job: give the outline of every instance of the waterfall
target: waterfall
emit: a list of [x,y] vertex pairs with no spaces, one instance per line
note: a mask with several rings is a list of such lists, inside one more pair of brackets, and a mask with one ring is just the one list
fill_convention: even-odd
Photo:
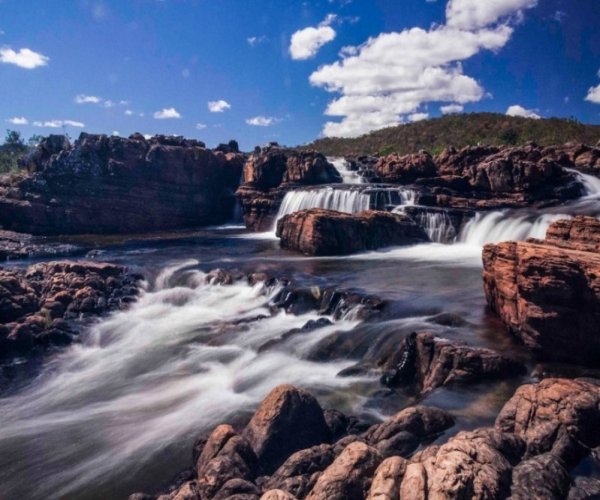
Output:
[[583,185],[586,192],[584,199],[591,199],[600,198],[600,178],[588,174],[584,174],[574,169],[564,168],[568,171],[574,174],[578,177],[580,181]]
[[416,218],[418,222],[423,228],[431,241],[439,243],[448,243],[452,242],[456,235],[456,231],[448,214],[444,211],[437,212],[423,212],[418,214]]
[[554,221],[571,217],[570,215],[551,213],[531,215],[517,215],[513,212],[504,210],[485,213],[478,213],[463,227],[457,239],[458,242],[479,246],[489,243],[495,243],[505,241],[517,241],[529,238],[544,238],[548,227]]
[[349,213],[355,213],[368,210],[370,206],[370,196],[357,190],[341,189],[337,189],[329,187],[310,190],[303,190],[291,191],[286,194],[279,209],[276,220],[278,220],[282,217],[297,211],[313,208],[320,208]]
[[336,169],[342,177],[344,184],[360,184],[364,182],[364,179],[356,171],[352,171],[348,169],[348,161],[342,157],[331,157],[327,158],[329,162],[333,164]]

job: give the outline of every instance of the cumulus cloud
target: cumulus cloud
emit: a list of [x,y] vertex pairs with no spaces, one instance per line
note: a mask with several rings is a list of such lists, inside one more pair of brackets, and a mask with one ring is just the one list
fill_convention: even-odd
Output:
[[419,113],[415,113],[408,115],[408,120],[411,122],[416,122],[424,120],[428,118],[429,118],[429,114],[424,112],[417,112]]
[[328,14],[324,20],[316,27],[308,27],[297,31],[292,35],[289,50],[292,59],[297,60],[305,60],[314,57],[322,46],[334,40],[336,36],[336,31],[330,25],[337,17],[333,14]]
[[231,108],[231,105],[226,101],[221,99],[221,100],[214,101],[210,101],[207,103],[209,111],[213,113],[219,113]]
[[248,125],[266,127],[271,126],[279,122],[278,118],[270,117],[260,116],[256,116],[245,120]]
[[512,105],[507,108],[506,115],[510,116],[530,118],[536,119],[540,119],[542,117],[534,111],[536,110],[527,109],[520,105]]
[[35,52],[27,48],[23,48],[18,51],[15,51],[8,47],[0,48],[0,62],[8,64],[13,64],[25,69],[35,69],[35,68],[48,65],[50,58],[40,53]]
[[448,114],[459,113],[463,112],[464,108],[462,105],[456,104],[448,104],[450,105],[445,105],[440,107],[440,110],[442,114]]
[[462,106],[467,103],[480,101],[485,95],[485,91],[477,80],[463,73],[462,62],[484,50],[497,51],[504,47],[513,34],[513,22],[522,10],[536,5],[533,0],[450,0],[447,5],[447,24],[434,26],[427,30],[420,28],[407,29],[400,32],[384,33],[370,39],[358,47],[344,48],[339,61],[321,67],[310,75],[311,84],[340,95],[328,104],[325,115],[343,117],[340,122],[328,121],[322,130],[325,136],[353,137],[378,128],[392,126],[406,121],[427,102],[449,103],[448,106]]
[[131,116],[135,113],[132,110],[128,109],[124,111],[124,114],[128,116]]
[[590,88],[586,97],[585,100],[596,104],[600,104],[600,85],[596,85],[598,86],[592,87]]
[[45,128],[59,128],[63,127],[70,126],[78,128],[82,128],[85,127],[85,124],[81,122],[72,120],[51,120],[47,121],[34,121],[33,124],[34,127]]
[[91,95],[79,94],[74,98],[74,102],[78,104],[97,104],[101,103],[102,99],[99,97]]
[[161,110],[154,113],[154,118],[162,120],[167,119],[179,119],[181,118],[181,114],[173,107],[169,108],[165,108]]
[[502,20],[509,18],[518,19],[523,15],[523,11],[536,6],[539,0],[450,0],[447,5],[446,10],[447,25],[454,28],[466,30],[470,30],[479,29]]
[[198,130],[202,130],[208,127],[207,126],[207,125],[203,123],[197,123],[195,127]]
[[7,119],[7,122],[13,125],[26,125],[29,123],[27,118],[23,117],[14,117]]

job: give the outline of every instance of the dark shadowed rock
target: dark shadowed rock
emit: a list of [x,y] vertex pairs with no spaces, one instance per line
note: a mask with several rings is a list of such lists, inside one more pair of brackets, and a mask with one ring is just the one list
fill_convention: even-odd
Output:
[[309,209],[283,216],[277,223],[277,233],[283,248],[297,251],[307,255],[344,255],[362,251],[373,250],[387,246],[406,245],[429,241],[423,229],[406,215],[377,211],[368,211],[355,214],[351,214],[321,209]]
[[263,401],[247,426],[243,434],[254,450],[262,466],[267,473],[273,472],[294,452],[330,441],[330,433],[324,418],[322,409],[314,397],[307,392],[289,385],[280,385],[274,389]]
[[571,480],[568,472],[561,460],[557,457],[549,453],[545,453],[525,460],[515,467],[512,474],[511,500],[527,500],[533,498],[538,498],[548,500],[561,500],[567,497]]
[[400,347],[390,358],[384,361],[383,367],[385,371],[381,382],[390,387],[405,387],[413,391],[423,394],[431,391],[438,387],[454,383],[478,382],[485,379],[506,378],[524,373],[525,368],[522,364],[504,357],[492,350],[484,348],[476,348],[465,345],[452,343],[445,339],[440,339],[429,333],[422,332],[411,334],[405,338]]
[[588,477],[576,477],[572,483],[568,496],[568,500],[596,500],[600,498],[600,479]]

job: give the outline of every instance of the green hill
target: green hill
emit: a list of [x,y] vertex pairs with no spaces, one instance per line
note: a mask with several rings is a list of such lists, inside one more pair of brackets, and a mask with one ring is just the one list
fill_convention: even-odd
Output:
[[451,145],[458,148],[479,143],[495,145],[519,145],[529,141],[534,141],[540,145],[562,144],[571,141],[576,141],[594,145],[600,140],[600,125],[587,125],[571,119],[532,119],[492,113],[473,113],[469,114],[448,115],[438,118],[381,129],[356,138],[325,138],[317,140],[304,147],[318,150],[327,156],[338,156],[372,154],[388,154],[394,152],[404,154],[424,149],[434,154]]

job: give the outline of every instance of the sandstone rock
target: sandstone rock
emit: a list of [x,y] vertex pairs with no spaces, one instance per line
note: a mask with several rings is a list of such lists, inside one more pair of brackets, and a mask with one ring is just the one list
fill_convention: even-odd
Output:
[[369,250],[373,250],[386,246],[415,244],[429,240],[423,230],[407,216],[385,212],[369,211],[356,214],[348,214],[329,210],[317,209],[310,209],[289,214],[280,219],[277,225],[277,235],[281,240],[281,247],[298,251],[306,255],[342,255]]
[[314,487],[306,498],[310,500],[340,500],[365,498],[370,487],[373,475],[381,460],[376,450],[361,442],[356,442],[348,445],[329,467],[320,475]]
[[388,156],[380,159],[374,166],[375,175],[384,182],[406,184],[412,183],[421,178],[434,177],[437,173],[437,168],[430,154],[424,151],[418,153],[401,156],[394,154]]
[[597,500],[600,496],[600,480],[595,478],[585,477],[576,477],[573,482],[568,494],[568,500]]
[[69,343],[77,330],[74,320],[86,317],[101,315],[111,310],[123,307],[135,299],[139,276],[128,273],[127,269],[118,265],[85,261],[61,261],[36,264],[24,269],[16,269],[0,268],[0,358],[18,355],[29,355],[42,351],[52,345],[63,345]]
[[264,493],[260,498],[260,500],[296,500],[296,497],[290,494],[285,491],[277,489],[272,489],[274,490],[269,490]]
[[207,150],[201,142],[175,137],[156,136],[148,141],[137,135],[129,139],[82,133],[73,146],[61,143],[60,149],[43,141],[37,151],[26,160],[31,173],[13,185],[5,183],[0,185],[0,224],[6,229],[33,234],[130,233],[222,223],[232,217],[235,201],[234,192],[238,185],[244,160],[241,154],[214,152]]
[[318,444],[327,443],[330,439],[330,433],[324,418],[322,409],[314,397],[307,392],[289,385],[279,385],[262,402],[244,431],[243,435],[249,442],[257,456],[262,466],[267,473],[273,473],[292,453]]
[[492,350],[483,348],[476,348],[459,344],[454,344],[447,340],[436,338],[431,333],[422,332],[411,334],[405,338],[400,347],[390,358],[384,361],[383,367],[385,371],[381,381],[386,385],[392,387],[406,387],[421,394],[429,392],[438,387],[454,383],[478,382],[485,379],[489,379],[514,376],[523,373],[525,369],[522,364],[504,357]]
[[485,295],[490,308],[499,315],[510,331],[515,335],[541,359],[599,366],[600,360],[600,338],[597,334],[600,324],[600,253],[588,250],[595,245],[597,222],[579,218],[570,223],[560,221],[552,224],[548,232],[550,238],[543,241],[513,242],[485,245],[483,252],[484,271],[483,275]]
[[523,461],[514,468],[512,475],[511,500],[527,500],[533,498],[537,498],[551,500],[561,500],[565,498],[569,490],[570,482],[570,478],[569,474],[561,460],[557,457],[549,453],[546,453]]
[[394,456],[386,459],[381,463],[375,472],[367,500],[398,500],[400,497],[400,487],[401,481],[406,469],[407,461],[403,458],[398,456]]
[[593,448],[600,445],[600,435],[597,431],[597,425],[600,420],[600,385],[582,380],[554,379],[546,379],[537,384],[528,384],[520,387],[513,396],[505,405],[496,420],[496,427],[503,432],[512,433],[524,440],[527,446],[527,457],[549,452],[563,460],[567,467],[572,467]]

